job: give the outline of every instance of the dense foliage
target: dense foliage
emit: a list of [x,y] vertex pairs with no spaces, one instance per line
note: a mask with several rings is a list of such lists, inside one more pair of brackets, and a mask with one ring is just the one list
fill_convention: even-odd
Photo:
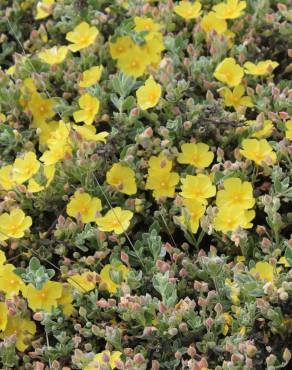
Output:
[[291,70],[292,13],[290,0],[218,0],[184,1],[118,0],[1,0],[0,5],[0,360],[2,369],[101,369],[140,369],[247,370],[288,368],[291,356],[292,328],[291,304],[292,286],[291,187],[292,139]]

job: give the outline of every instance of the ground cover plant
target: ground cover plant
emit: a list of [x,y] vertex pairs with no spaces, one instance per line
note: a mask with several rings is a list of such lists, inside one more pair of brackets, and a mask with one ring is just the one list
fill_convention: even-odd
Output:
[[194,370],[289,369],[291,356],[292,332],[291,298],[292,290],[291,184],[292,138],[291,102],[292,10],[290,0],[204,0],[198,1],[102,0],[1,0],[0,6],[0,369],[100,369],[190,369]]

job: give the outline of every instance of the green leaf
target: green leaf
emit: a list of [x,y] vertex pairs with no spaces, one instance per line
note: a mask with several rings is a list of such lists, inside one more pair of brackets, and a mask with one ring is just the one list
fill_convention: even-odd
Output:
[[40,267],[41,266],[40,262],[36,257],[32,257],[29,263],[29,269],[35,271],[37,271]]
[[284,255],[290,267],[292,267],[292,247],[289,245],[288,245],[285,251],[285,255]]

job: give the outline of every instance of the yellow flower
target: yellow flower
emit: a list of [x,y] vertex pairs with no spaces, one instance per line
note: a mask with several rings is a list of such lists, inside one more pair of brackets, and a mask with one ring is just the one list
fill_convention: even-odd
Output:
[[225,285],[227,288],[229,295],[230,298],[232,302],[236,305],[240,302],[239,295],[240,297],[240,289],[238,285],[234,282],[229,279],[226,279],[225,281]]
[[[20,290],[21,292],[24,287],[26,286],[20,277],[14,273],[15,268],[14,265],[10,264],[7,264],[0,266],[0,290],[4,292],[6,296],[6,298],[10,298],[14,296],[14,295],[18,295]],[[1,233],[0,236],[1,238]]]
[[39,137],[39,144],[42,148],[43,147],[47,146],[49,140],[53,137],[53,133],[57,130],[59,126],[59,122],[55,121],[50,121],[52,122],[46,123],[44,122],[39,125],[38,126],[37,133]]
[[88,125],[92,124],[94,120],[97,113],[98,113],[100,104],[99,99],[87,93],[80,97],[78,102],[81,109],[73,113],[73,115],[75,122],[83,122],[87,125]]
[[4,331],[7,325],[8,310],[6,304],[4,302],[0,302],[0,331]]
[[19,102],[22,107],[27,108],[32,95],[37,92],[36,85],[35,87],[34,80],[31,78],[27,78],[22,81],[22,82],[19,89],[20,89],[21,95],[19,99]]
[[199,222],[201,218],[204,214],[206,207],[205,205],[204,205],[199,201],[195,199],[185,199],[184,198],[183,203],[185,207],[182,212],[182,216],[179,217],[179,221],[187,227],[189,227],[194,234],[196,233],[199,227]]
[[28,180],[34,175],[37,173],[40,167],[40,162],[37,160],[36,155],[34,152],[26,152],[23,158],[17,158],[14,163],[13,165],[12,176],[12,180],[17,184],[21,184]]
[[182,153],[179,153],[177,159],[178,163],[184,164],[188,164],[200,169],[208,167],[212,162],[214,158],[214,153],[208,150],[210,149],[208,145],[203,143],[186,143],[181,146]]
[[253,196],[253,191],[252,184],[246,181],[242,182],[240,178],[233,177],[225,180],[224,183],[224,190],[220,190],[217,192],[216,203],[217,207],[229,207],[234,206],[239,208],[237,209],[248,209],[253,207],[255,203],[255,200]]
[[64,143],[64,144],[68,142],[69,138],[70,130],[70,123],[64,123],[61,119],[58,123],[58,128],[51,133],[50,137],[47,142],[47,145],[50,147],[56,144]]
[[4,213],[0,215],[0,240],[5,240],[9,238],[20,238],[24,236],[24,232],[32,225],[32,220],[30,216],[25,216],[25,213],[21,209],[17,208],[12,210],[10,214]]
[[285,125],[286,130],[285,135],[286,133],[286,137],[288,140],[292,140],[292,120],[288,120]]
[[189,199],[195,199],[202,204],[207,204],[207,199],[216,195],[216,187],[212,183],[209,177],[203,174],[200,174],[195,176],[187,175],[186,178],[181,179],[182,185],[181,190],[183,191],[179,194],[183,197]]
[[71,276],[71,277],[67,279],[68,283],[76,289],[81,293],[89,292],[90,291],[96,288],[96,273],[94,272],[88,271],[90,272],[85,272],[80,275],[81,274],[75,274]]
[[153,190],[153,195],[155,199],[159,199],[161,197],[167,197],[174,198],[175,187],[179,181],[179,177],[178,173],[174,172],[169,172],[163,169],[162,171],[158,172],[150,168],[148,174],[146,185],[145,189]]
[[245,1],[233,0],[227,0],[224,4],[223,2],[213,6],[213,10],[215,11],[218,18],[225,19],[234,19],[239,17],[243,15],[243,11],[246,7],[246,3]]
[[37,13],[35,17],[35,20],[38,20],[46,18],[52,14],[53,9],[52,5],[56,4],[55,3],[55,0],[42,0],[37,3],[37,8],[36,6]]
[[19,351],[24,352],[29,346],[30,341],[36,332],[36,327],[35,323],[28,318],[24,317],[16,316],[9,316],[7,324],[5,330],[0,334],[0,338],[3,339],[16,334],[16,347]]
[[278,68],[279,63],[271,60],[267,60],[265,61],[261,61],[256,64],[249,62],[244,63],[245,73],[257,76],[262,76],[270,74],[277,66]]
[[4,114],[0,112],[0,124],[5,122],[6,120],[6,116]]
[[27,107],[31,112],[33,116],[33,122],[35,127],[49,119],[53,118],[55,114],[53,110],[54,105],[54,101],[53,99],[49,99],[43,98],[42,97],[39,93],[35,92],[34,92],[31,97],[27,105]]
[[151,75],[146,81],[144,85],[139,88],[136,92],[137,100],[138,104],[142,110],[146,110],[153,107],[157,105],[161,96],[161,85],[155,82],[155,81]]
[[127,230],[130,225],[130,221],[133,217],[133,213],[132,212],[127,210],[123,210],[119,207],[115,207],[115,208],[110,209],[105,216],[96,219],[96,223],[101,231],[111,232],[112,231],[116,233],[117,234],[121,234],[125,231]]
[[64,159],[66,153],[71,153],[72,149],[70,143],[69,137],[70,129],[70,123],[66,124],[61,120],[58,124],[58,128],[52,131],[47,141],[47,144],[50,150],[45,151],[43,155],[41,156],[40,160],[47,166],[53,165],[58,162]]
[[120,360],[122,353],[118,351],[115,351],[111,352],[107,350],[104,351],[94,356],[93,360],[86,366],[82,369],[85,370],[96,370],[102,367],[109,365],[111,369],[116,369],[116,364],[115,366],[116,361]]
[[[250,136],[252,137],[259,138],[264,138],[268,137],[272,134],[273,130],[273,124],[271,120],[264,120],[264,122],[262,123],[260,123],[255,120],[249,120],[245,122],[249,127],[254,127],[255,129]],[[257,128],[259,125],[263,127],[259,129],[257,129]]]
[[80,218],[83,223],[87,223],[95,221],[98,213],[102,209],[102,205],[100,199],[96,197],[92,197],[87,193],[83,193],[76,191],[70,201],[67,205],[67,214],[72,217],[76,218]]
[[106,175],[106,179],[107,183],[115,187],[117,191],[128,195],[132,195],[136,193],[137,189],[134,171],[130,168],[120,163],[115,163],[107,173]]
[[261,280],[264,282],[272,282],[274,278],[274,267],[272,266],[267,262],[257,262],[255,266],[255,267],[250,270],[250,273],[255,276],[258,276],[260,280]]
[[240,84],[233,89],[233,91],[226,87],[220,90],[220,94],[223,96],[225,105],[228,107],[232,107],[236,110],[237,110],[241,107],[253,107],[253,103],[251,97],[249,96],[244,96],[245,90],[244,86]]
[[147,33],[144,37],[146,41],[149,41],[150,40],[156,35],[160,28],[160,25],[154,22],[152,18],[142,17],[144,18],[140,17],[136,16],[137,17],[134,17],[135,28],[133,29],[137,32],[143,32],[147,31]]
[[243,69],[240,65],[236,64],[236,62],[234,58],[225,58],[216,68],[214,75],[216,79],[226,84],[231,87],[232,87],[236,86],[240,84],[244,74],[244,70]]
[[282,256],[282,258],[281,256],[277,263],[280,264],[284,265],[284,267],[290,267],[290,266],[286,258],[284,257],[286,256]]
[[106,290],[110,293],[116,293],[117,290],[120,285],[120,284],[114,281],[113,278],[113,274],[115,273],[119,273],[122,281],[126,281],[129,271],[129,270],[126,266],[121,263],[116,263],[114,264],[108,264],[104,266],[100,272],[100,286],[101,288]]
[[65,59],[67,55],[69,49],[65,46],[61,46],[59,47],[55,46],[49,49],[46,49],[38,53],[38,57],[43,61],[46,63],[51,65],[58,64],[62,63]]
[[5,253],[1,250],[0,251],[0,268],[3,266],[6,261],[6,257]]
[[153,38],[149,40],[143,45],[142,45],[141,49],[147,57],[147,60],[145,60],[146,65],[150,65],[151,64],[153,68],[158,68],[159,64],[161,60],[161,53],[164,49],[163,41],[163,37],[161,33],[156,33],[153,37]]
[[75,28],[72,32],[68,32],[65,39],[72,43],[68,47],[71,51],[75,52],[85,48],[93,44],[99,32],[96,27],[90,27],[89,23],[83,22],[76,26]]
[[223,19],[218,18],[215,12],[211,11],[203,17],[200,24],[203,31],[208,34],[209,33],[214,30],[219,35],[220,35],[226,31],[227,31],[227,22]]
[[102,65],[100,66],[94,66],[87,70],[82,73],[81,79],[79,83],[79,86],[83,88],[87,88],[95,84],[99,81],[103,70],[103,66]]
[[27,192],[32,193],[40,192],[46,188],[48,188],[50,184],[53,180],[55,173],[55,167],[54,165],[51,165],[47,166],[43,166],[43,177],[44,175],[46,181],[43,185],[38,182],[34,179],[30,179],[27,188]]
[[145,72],[146,71],[146,67],[149,63],[148,56],[146,52],[140,47],[137,45],[133,45],[132,48],[125,53],[118,59],[118,66],[121,70],[124,73],[128,76],[138,77],[142,76]]
[[9,190],[13,188],[15,184],[13,180],[12,179],[12,173],[13,167],[12,165],[9,165],[5,166],[0,169],[0,189],[2,188],[5,190]]
[[41,161],[44,162],[45,166],[48,166],[53,165],[62,160],[63,160],[66,154],[71,152],[71,148],[67,145],[65,143],[61,142],[62,143],[56,143],[50,146],[49,150],[45,151],[44,153],[40,158]]
[[221,207],[218,212],[214,219],[214,226],[215,230],[225,233],[236,230],[238,227],[242,227],[244,229],[249,229],[254,225],[250,222],[255,216],[255,211],[249,210],[238,209],[238,207]]
[[154,175],[156,173],[154,172],[159,172],[163,171],[166,172],[170,172],[172,168],[172,161],[167,159],[167,157],[165,157],[162,153],[158,156],[153,156],[150,158],[148,163],[149,167],[149,171],[152,170]]
[[83,139],[87,141],[104,142],[105,144],[106,140],[106,139],[109,135],[109,133],[105,131],[99,132],[101,133],[96,134],[96,129],[94,126],[90,125],[84,126],[80,126],[74,125],[74,129],[82,138]]
[[70,285],[69,286],[65,286],[65,284],[63,284],[62,289],[62,293],[61,297],[57,299],[57,304],[62,306],[62,309],[65,316],[71,316],[74,310],[74,307],[72,303],[73,302],[73,298],[72,291]]
[[23,290],[23,296],[28,300],[28,305],[33,311],[44,310],[51,313],[52,307],[57,307],[57,300],[61,297],[62,293],[62,284],[58,282],[48,281],[43,286],[40,290],[36,289],[31,283]]
[[197,1],[193,3],[189,1],[183,0],[184,1],[180,1],[179,4],[174,7],[174,9],[175,13],[185,19],[193,19],[199,16],[200,15],[201,7],[201,3],[198,1]]
[[222,332],[224,336],[226,336],[229,330],[229,327],[231,327],[233,319],[231,315],[227,313],[223,313],[224,319],[224,323]]
[[245,139],[242,142],[242,146],[244,148],[240,150],[240,153],[245,157],[253,161],[257,164],[260,165],[264,162],[269,165],[272,165],[276,160],[277,159],[276,154],[273,150],[273,149],[267,140],[265,139],[257,140],[259,139]]
[[116,42],[112,43],[111,41],[109,45],[110,47],[110,52],[113,59],[119,59],[123,56],[128,54],[135,45],[135,44],[132,39],[128,36],[121,36],[123,37],[119,37]]

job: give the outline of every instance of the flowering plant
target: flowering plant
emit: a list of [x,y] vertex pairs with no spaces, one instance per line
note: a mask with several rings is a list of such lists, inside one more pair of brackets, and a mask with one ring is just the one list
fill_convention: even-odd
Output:
[[147,369],[237,370],[289,368],[292,325],[291,306],[292,284],[291,191],[292,138],[290,62],[291,20],[290,0],[259,0],[143,0],[2,0],[0,6],[0,361],[2,369],[51,369],[76,370]]

